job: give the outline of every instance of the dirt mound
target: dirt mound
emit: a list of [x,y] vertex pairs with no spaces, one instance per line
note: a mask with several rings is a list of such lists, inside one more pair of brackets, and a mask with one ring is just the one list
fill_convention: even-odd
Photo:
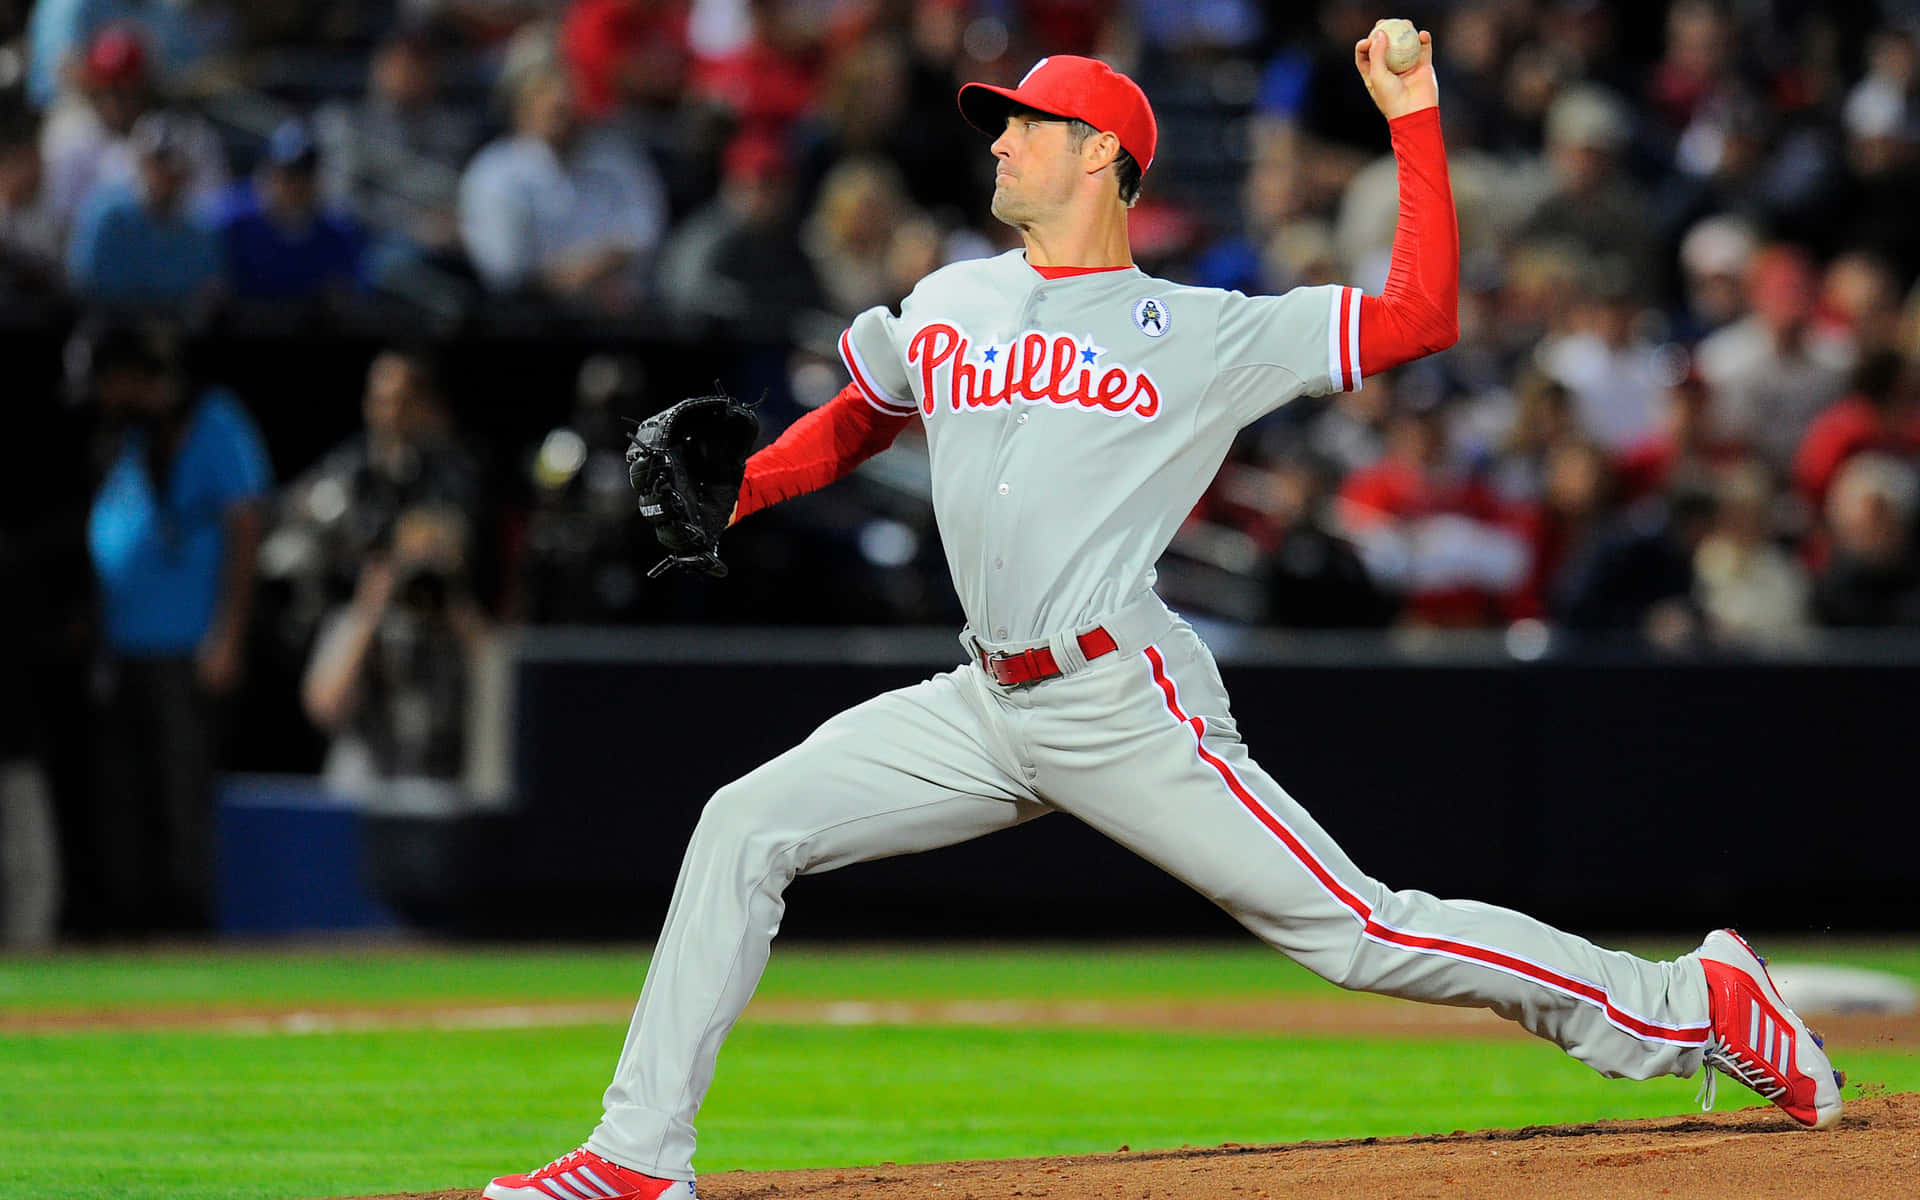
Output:
[[[1615,1121],[1433,1136],[1366,1139],[1069,1157],[776,1172],[733,1172],[701,1178],[701,1200],[993,1200],[1044,1197],[1050,1200],[1257,1200],[1261,1197],[1310,1196],[1317,1200],[1433,1197],[1448,1200],[1514,1200],[1533,1196],[1563,1200],[1635,1200],[1640,1197],[1738,1196],[1745,1200],[1910,1200],[1920,1193],[1920,1094],[1905,1093],[1852,1100],[1840,1125],[1819,1134],[1800,1130],[1772,1109],[1635,1121]],[[479,1191],[445,1191],[369,1200],[479,1200]]]

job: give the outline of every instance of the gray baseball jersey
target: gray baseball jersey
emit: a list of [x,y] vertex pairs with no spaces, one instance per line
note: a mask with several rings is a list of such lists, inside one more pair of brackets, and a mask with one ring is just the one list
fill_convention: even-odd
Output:
[[1358,293],[1344,286],[1309,287],[1270,298],[1178,285],[1130,268],[1046,280],[1016,252],[951,265],[922,279],[895,317],[883,307],[861,312],[841,341],[842,356],[871,403],[891,412],[917,411],[924,421],[932,468],[935,510],[956,588],[974,634],[995,642],[1036,640],[1112,611],[1153,584],[1153,565],[1218,469],[1236,433],[1252,420],[1298,396],[1357,387]]
[[[931,274],[894,316],[879,308],[859,316],[841,342],[848,366],[872,405],[925,420],[932,459],[936,513],[972,631],[989,651],[1049,647],[1062,674],[1024,687],[1000,686],[976,662],[853,707],[712,797],[689,845],[659,943],[589,1150],[660,1178],[692,1179],[696,1113],[710,1083],[721,1044],[760,980],[795,876],[963,841],[1054,812],[1066,812],[1188,882],[1273,946],[1337,985],[1432,1002],[1493,1008],[1608,1075],[1693,1074],[1710,1035],[1706,979],[1695,955],[1658,963],[1607,950],[1506,909],[1390,888],[1365,874],[1247,751],[1208,649],[1151,591],[1152,565],[1245,423],[1298,395],[1358,385],[1358,295],[1348,288],[1309,288],[1270,298],[1182,287],[1128,269],[1044,281],[1017,252]],[[1103,629],[1115,648],[1088,660],[1078,638]]]

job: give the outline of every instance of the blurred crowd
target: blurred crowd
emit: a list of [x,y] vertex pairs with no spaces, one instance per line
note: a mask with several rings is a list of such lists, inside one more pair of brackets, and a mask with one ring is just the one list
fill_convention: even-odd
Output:
[[[0,625],[88,643],[88,702],[100,721],[82,863],[98,929],[205,922],[205,795],[232,697],[248,675],[280,678],[324,743],[328,777],[403,810],[456,807],[487,788],[468,717],[492,678],[500,624],[780,618],[643,580],[652,546],[626,491],[621,422],[665,401],[633,355],[581,353],[571,413],[531,444],[487,442],[485,413],[516,399],[445,371],[440,349],[515,330],[575,329],[727,353],[711,372],[768,397],[768,434],[844,384],[832,345],[852,313],[898,300],[930,269],[1018,244],[987,212],[992,163],[953,105],[960,81],[1013,82],[1042,53],[1094,53],[1136,75],[1156,105],[1163,148],[1130,221],[1137,262],[1176,281],[1262,292],[1339,281],[1377,291],[1387,271],[1397,195],[1384,127],[1351,69],[1351,47],[1380,13],[1352,0],[1291,5],[1129,0],[354,0],[246,6],[223,0],[0,0],[0,326],[70,328],[68,402],[89,488],[67,544],[18,510],[0,527],[0,561],[23,573],[80,546],[99,616],[71,638],[50,609]],[[1463,250],[1460,344],[1345,395],[1287,405],[1247,431],[1161,565],[1161,590],[1181,609],[1254,626],[1538,629],[1630,639],[1669,651],[1761,651],[1808,643],[1820,629],[1920,625],[1920,91],[1920,14],[1897,2],[1459,0],[1407,12],[1433,31]],[[954,618],[912,430],[852,488],[742,525],[728,558],[781,583],[799,619],[944,621]],[[178,336],[371,328],[386,344],[365,363],[358,434],[325,453],[290,453],[261,434],[258,397],[191,370]],[[1,723],[0,804],[9,855],[54,837],[25,721]],[[20,703],[27,650],[0,655],[0,714]],[[0,869],[20,914],[50,885],[29,866]]]

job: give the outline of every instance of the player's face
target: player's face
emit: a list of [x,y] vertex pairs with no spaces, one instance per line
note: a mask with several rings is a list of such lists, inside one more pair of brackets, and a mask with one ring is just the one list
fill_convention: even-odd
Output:
[[996,219],[1017,228],[1027,228],[1064,208],[1072,193],[1077,179],[1082,173],[1066,122],[1031,114],[1019,113],[1009,115],[1006,128],[991,148],[998,161],[991,210]]

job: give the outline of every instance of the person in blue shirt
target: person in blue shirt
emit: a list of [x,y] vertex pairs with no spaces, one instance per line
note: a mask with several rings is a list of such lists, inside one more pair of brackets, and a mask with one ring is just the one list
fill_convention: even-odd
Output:
[[129,136],[138,171],[133,185],[101,185],[82,206],[69,243],[68,276],[75,293],[91,302],[125,308],[173,309],[205,298],[217,286],[221,264],[220,242],[215,232],[193,212],[187,195],[193,172],[185,121],[158,110],[136,120]]
[[250,185],[242,189],[219,224],[229,284],[237,298],[273,301],[308,300],[355,289],[359,285],[363,238],[350,218],[321,209],[317,184],[318,150],[305,122],[292,118],[274,129],[264,158]]
[[92,382],[111,441],[105,474],[94,495],[86,534],[99,589],[104,660],[97,682],[100,734],[91,836],[98,841],[91,864],[109,932],[204,930],[212,918],[212,774],[216,759],[219,701],[234,690],[242,676],[264,500],[271,484],[266,448],[253,422],[234,395],[216,388],[192,396],[180,368],[177,343],[165,329],[113,327],[94,340]]

